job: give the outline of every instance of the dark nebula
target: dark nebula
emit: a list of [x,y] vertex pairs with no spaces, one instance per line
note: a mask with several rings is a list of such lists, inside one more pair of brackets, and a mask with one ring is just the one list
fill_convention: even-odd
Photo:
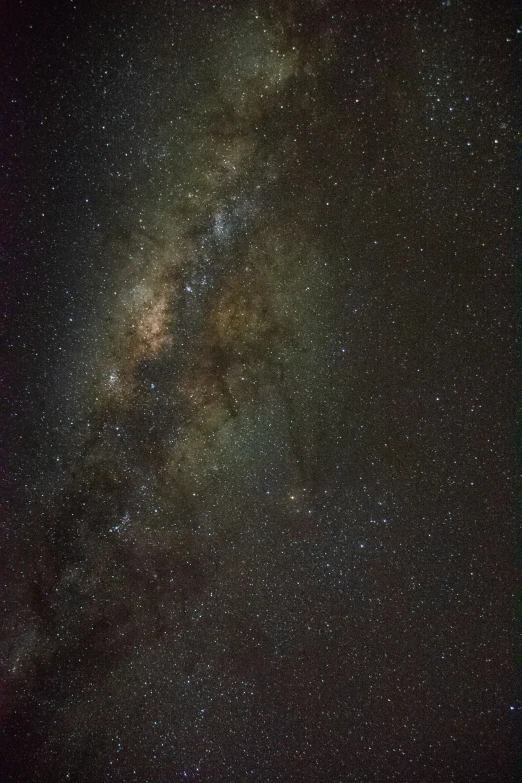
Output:
[[513,717],[516,713],[511,608],[514,567],[514,337],[516,20],[511,2],[312,0],[208,2],[201,0],[6,2],[0,8],[5,52],[5,213],[7,358],[6,521],[1,530],[6,579],[0,707],[0,780],[15,783],[172,783],[178,781],[505,783],[516,779]]

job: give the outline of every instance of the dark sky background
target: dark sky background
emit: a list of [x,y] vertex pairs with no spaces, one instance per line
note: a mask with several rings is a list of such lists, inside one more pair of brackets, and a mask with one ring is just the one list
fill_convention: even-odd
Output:
[[0,6],[6,60],[4,188],[7,350],[6,524],[1,528],[7,588],[0,702],[0,780],[16,783],[208,781],[504,783],[516,780],[511,595],[514,570],[514,413],[515,101],[516,17],[512,2],[308,0],[214,3],[197,0],[8,2]]

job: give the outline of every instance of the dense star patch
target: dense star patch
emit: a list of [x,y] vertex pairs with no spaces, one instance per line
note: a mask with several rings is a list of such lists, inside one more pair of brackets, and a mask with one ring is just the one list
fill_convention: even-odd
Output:
[[403,781],[508,783],[513,777],[510,618],[513,456],[508,436],[513,412],[513,40],[517,34],[510,4],[301,0],[217,3],[176,0],[26,4],[4,3],[7,53],[8,291],[5,308],[8,342],[8,520],[2,531],[7,579],[0,700],[0,779],[14,783],[226,781]]

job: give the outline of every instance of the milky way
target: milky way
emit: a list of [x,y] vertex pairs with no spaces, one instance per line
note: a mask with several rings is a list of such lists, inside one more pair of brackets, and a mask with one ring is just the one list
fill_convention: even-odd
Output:
[[78,0],[48,12],[6,4],[9,35],[8,119],[13,238],[7,242],[13,424],[8,427],[13,483],[4,535],[8,579],[4,671],[1,683],[2,780],[165,783],[180,781],[506,781],[512,778],[509,612],[512,456],[506,444],[512,407],[512,118],[514,25],[509,4],[314,2],[211,2],[89,3]]

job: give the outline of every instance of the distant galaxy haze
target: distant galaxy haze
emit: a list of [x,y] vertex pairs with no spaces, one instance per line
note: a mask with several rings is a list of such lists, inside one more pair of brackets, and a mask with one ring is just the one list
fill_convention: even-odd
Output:
[[0,706],[0,780],[4,783],[152,783],[245,781],[296,783],[508,783],[517,779],[513,719],[520,707],[515,692],[511,596],[515,570],[514,475],[515,44],[518,32],[511,2],[306,0],[208,2],[200,0],[6,2],[0,10],[6,58],[5,250],[7,346],[6,515],[1,538],[6,578]]

